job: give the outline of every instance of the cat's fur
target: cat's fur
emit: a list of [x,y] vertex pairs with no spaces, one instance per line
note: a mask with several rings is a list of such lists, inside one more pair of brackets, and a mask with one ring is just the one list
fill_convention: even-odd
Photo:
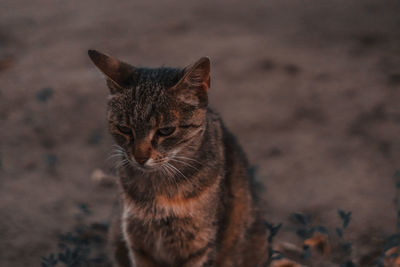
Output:
[[232,134],[226,129],[219,116],[208,107],[208,90],[210,86],[210,63],[208,58],[202,58],[194,64],[183,69],[171,68],[137,68],[90,49],[89,55],[93,62],[105,75],[111,92],[108,105],[108,116],[110,132],[115,138],[122,158],[119,173],[122,192],[122,206],[121,215],[114,223],[111,242],[114,249],[114,256],[118,266],[263,266],[267,260],[267,238],[262,217],[258,210],[250,179],[247,160]]

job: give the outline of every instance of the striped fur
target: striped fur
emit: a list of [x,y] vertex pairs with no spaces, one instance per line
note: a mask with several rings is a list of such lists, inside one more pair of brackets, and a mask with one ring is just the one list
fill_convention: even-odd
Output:
[[[121,157],[119,171],[121,190],[121,212],[114,222],[110,237],[116,266],[263,266],[267,260],[267,248],[265,228],[251,185],[246,157],[233,136],[225,127],[219,116],[209,108],[207,96],[210,85],[209,69],[209,60],[205,57],[185,69],[169,68],[136,68],[95,51],[90,51],[89,54],[93,61],[106,76],[111,93],[108,105],[108,116],[110,132],[115,138]],[[168,135],[160,134],[167,131]]]

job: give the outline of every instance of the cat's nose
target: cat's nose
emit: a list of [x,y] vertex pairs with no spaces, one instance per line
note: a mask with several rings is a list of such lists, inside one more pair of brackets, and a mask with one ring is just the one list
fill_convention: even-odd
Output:
[[141,165],[144,165],[149,158],[150,157],[137,157],[135,156],[136,161]]
[[151,152],[151,140],[147,139],[138,139],[134,147],[134,152],[133,154],[138,164],[143,165],[147,162],[146,161],[150,158]]

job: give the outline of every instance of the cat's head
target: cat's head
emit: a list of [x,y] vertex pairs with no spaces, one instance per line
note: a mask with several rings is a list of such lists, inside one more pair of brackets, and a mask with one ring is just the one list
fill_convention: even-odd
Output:
[[138,68],[93,50],[89,50],[88,54],[94,63],[105,75],[110,92],[108,107],[108,113],[109,129],[119,147],[119,151],[124,157],[124,162],[144,171],[152,171],[161,169],[167,164],[174,165],[185,160],[193,149],[198,146],[205,128],[205,119],[208,102],[207,92],[210,86],[210,61],[205,56],[193,64],[183,69],[175,68]]

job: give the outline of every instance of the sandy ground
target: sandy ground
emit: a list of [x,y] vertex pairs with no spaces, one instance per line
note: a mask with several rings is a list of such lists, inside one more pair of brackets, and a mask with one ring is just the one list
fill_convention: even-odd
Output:
[[91,174],[96,168],[112,174],[113,163],[106,160],[113,144],[106,130],[105,114],[107,90],[100,74],[93,66],[86,55],[87,49],[92,48],[108,53],[139,66],[185,66],[205,55],[212,59],[212,84],[210,96],[212,106],[221,113],[227,125],[237,136],[252,163],[257,167],[256,177],[265,187],[264,197],[269,222],[285,224],[276,239],[297,243],[301,242],[289,217],[294,211],[313,215],[313,223],[325,226],[331,232],[341,223],[337,215],[337,208],[352,212],[352,220],[346,230],[346,237],[353,245],[352,259],[361,266],[371,266],[381,250],[384,238],[396,232],[395,184],[393,175],[400,165],[400,2],[385,0],[317,0],[311,1],[289,0],[247,1],[173,1],[47,0],[28,1],[1,0],[0,8],[0,266],[39,266],[43,257],[58,252],[59,235],[74,230],[84,202],[91,212],[84,218],[88,222],[108,222],[117,193],[116,188],[100,186],[92,181]]

